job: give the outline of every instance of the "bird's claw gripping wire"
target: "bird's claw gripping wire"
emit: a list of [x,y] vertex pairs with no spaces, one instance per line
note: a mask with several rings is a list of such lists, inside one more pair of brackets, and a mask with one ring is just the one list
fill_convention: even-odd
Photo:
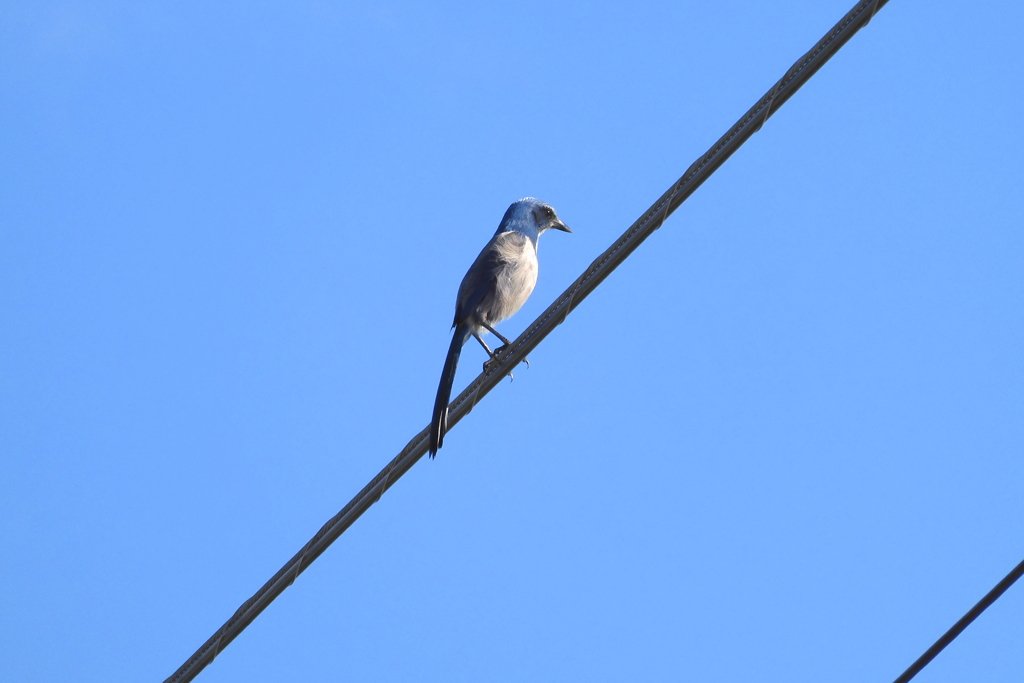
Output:
[[[497,356],[497,353],[505,350],[510,344],[505,344],[494,351]],[[528,369],[530,368],[530,363],[527,358],[523,358],[520,362],[525,363]]]
[[[487,360],[483,364],[483,370],[484,374],[490,374],[493,370],[496,365],[500,363],[500,360],[495,357]],[[508,372],[508,376],[510,377],[510,380],[514,380],[514,376],[512,372]]]
[[[483,363],[483,370],[486,375],[493,371],[495,365],[501,363],[501,359],[498,354],[502,354],[507,348],[509,344],[504,344],[504,345],[495,349],[488,360]],[[528,369],[531,367],[528,359],[524,358],[520,361],[526,364]],[[511,380],[514,380],[514,376],[511,371],[507,373]]]

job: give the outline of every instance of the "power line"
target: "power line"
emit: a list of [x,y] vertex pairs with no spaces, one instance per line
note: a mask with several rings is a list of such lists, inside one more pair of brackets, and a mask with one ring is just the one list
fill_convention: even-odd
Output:
[[[556,327],[617,267],[648,237],[772,115],[889,0],[861,0],[809,51],[796,61],[779,81],[752,107],[702,156],[615,242],[512,343],[500,352],[497,362],[473,381],[449,406],[448,429],[455,425]],[[184,663],[165,683],[184,683],[191,680],[207,665],[357,519],[426,453],[428,446],[428,429],[424,429],[290,560]]]
[[970,624],[986,609],[993,603],[1015,582],[1024,574],[1024,561],[1022,561],[970,610],[959,620],[901,675],[893,683],[907,683],[913,678],[926,666]]

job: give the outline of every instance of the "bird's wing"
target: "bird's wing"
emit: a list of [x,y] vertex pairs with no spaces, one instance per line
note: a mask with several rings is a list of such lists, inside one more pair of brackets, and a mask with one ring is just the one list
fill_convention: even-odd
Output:
[[506,248],[513,242],[520,242],[529,238],[515,231],[496,234],[485,246],[467,272],[460,286],[457,299],[454,325],[467,321],[468,316],[490,309],[498,287],[498,278],[508,263],[506,256],[509,252]]

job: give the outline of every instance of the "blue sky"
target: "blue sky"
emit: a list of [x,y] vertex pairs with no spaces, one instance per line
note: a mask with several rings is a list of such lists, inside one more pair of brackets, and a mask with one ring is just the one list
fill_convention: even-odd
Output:
[[[507,5],[323,2],[282,3],[4,2],[0,8],[0,658],[11,681],[162,681],[428,422],[459,280],[512,201],[531,194],[552,203],[575,232],[542,238],[540,281],[529,303],[500,329],[514,337],[852,6],[852,1]],[[531,355],[532,367],[499,387],[449,434],[436,462],[421,461],[200,676],[199,681],[353,680],[398,681],[891,681],[1024,556],[1024,193],[1021,4],[892,1]],[[921,681],[1021,681],[1024,587],[1014,587],[917,678]],[[467,346],[455,390],[475,376],[484,354]]]

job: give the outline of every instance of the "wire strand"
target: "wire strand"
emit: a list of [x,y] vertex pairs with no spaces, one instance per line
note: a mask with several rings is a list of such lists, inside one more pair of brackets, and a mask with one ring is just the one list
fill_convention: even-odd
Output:
[[[794,63],[779,81],[752,107],[702,156],[615,242],[515,340],[498,354],[497,362],[474,380],[449,406],[448,429],[455,425],[556,327],[619,265],[649,236],[772,115],[889,0],[861,0],[809,51]],[[324,551],[427,452],[429,428],[425,428],[376,476],[255,594],[239,607],[231,618],[192,655],[165,683],[185,683],[192,680]]]
[[912,679],[983,612],[992,604],[1012,585],[1024,574],[1024,561],[1022,561],[987,594],[959,620],[901,675],[893,683],[906,683]]

